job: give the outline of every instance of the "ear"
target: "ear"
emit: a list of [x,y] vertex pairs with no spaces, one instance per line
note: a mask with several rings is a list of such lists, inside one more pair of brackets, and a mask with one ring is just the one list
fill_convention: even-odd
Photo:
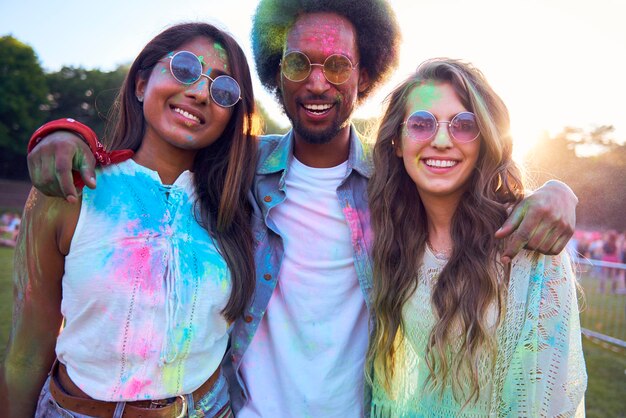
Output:
[[135,96],[143,98],[144,97],[147,84],[147,79],[145,79],[137,75],[135,79]]
[[279,70],[277,71],[275,76],[277,89],[280,91],[284,90],[283,89],[284,79],[282,76],[282,71],[279,66]]
[[366,69],[362,68],[361,68],[359,72],[359,80],[358,89],[359,93],[361,93],[366,90],[369,86],[370,84],[370,80],[369,75]]
[[282,106],[283,103],[282,92],[284,91],[283,86],[284,88],[284,79],[281,75],[281,71],[279,70],[276,74],[275,79],[276,77],[276,92],[275,97],[277,97]]
[[394,147],[396,156],[400,158],[403,158],[402,141],[400,137],[392,142],[392,146]]

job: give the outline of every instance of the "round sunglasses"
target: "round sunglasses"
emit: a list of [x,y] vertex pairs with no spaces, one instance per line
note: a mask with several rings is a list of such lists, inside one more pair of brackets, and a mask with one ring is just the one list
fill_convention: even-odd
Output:
[[428,111],[424,110],[417,110],[411,114],[403,124],[406,126],[408,138],[420,142],[428,141],[434,137],[439,129],[440,124],[446,124],[450,135],[456,142],[465,143],[475,140],[480,134],[480,132],[476,118],[474,114],[470,112],[461,112],[456,115],[449,121],[438,121],[434,115]]
[[306,80],[310,74],[312,66],[320,66],[327,81],[333,84],[338,85],[345,83],[351,76],[352,72],[358,65],[358,63],[353,65],[349,58],[341,54],[334,54],[327,57],[323,64],[313,64],[307,55],[299,51],[291,51],[284,55],[281,61],[280,65],[282,73],[288,80],[295,82],[300,82]]
[[170,71],[173,77],[179,82],[186,85],[192,84],[198,81],[202,77],[207,77],[210,81],[209,89],[212,100],[218,105],[222,107],[227,108],[234,106],[241,98],[241,90],[239,85],[235,79],[227,75],[221,75],[215,78],[210,77],[208,74],[204,74],[201,59],[193,53],[188,51],[179,51],[170,57]]

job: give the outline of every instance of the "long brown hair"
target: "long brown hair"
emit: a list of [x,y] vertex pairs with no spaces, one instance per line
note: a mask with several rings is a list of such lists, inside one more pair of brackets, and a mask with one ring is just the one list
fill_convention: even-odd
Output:
[[[502,311],[506,285],[498,273],[497,256],[499,246],[493,235],[506,218],[505,204],[519,201],[524,193],[520,173],[512,158],[512,142],[509,132],[509,117],[507,107],[491,88],[480,71],[463,62],[449,59],[434,59],[425,62],[389,95],[387,110],[381,121],[373,153],[374,173],[369,183],[369,196],[372,225],[375,236],[373,248],[375,331],[368,350],[368,362],[373,367],[377,380],[382,382],[388,390],[393,371],[395,346],[403,334],[402,308],[418,286],[418,271],[428,236],[427,215],[414,183],[405,170],[402,159],[396,156],[396,148],[400,146],[402,122],[407,115],[407,99],[413,89],[425,82],[446,82],[453,87],[465,108],[476,114],[481,134],[481,144],[477,164],[452,220],[451,231],[454,250],[434,285],[432,300],[436,321],[426,346],[426,362],[430,370],[428,381],[431,388],[442,394],[445,386],[452,383],[455,395],[465,396],[468,402],[479,397],[478,366],[485,349],[495,350],[495,337],[487,322],[487,309],[495,304],[499,318]],[[469,381],[471,390],[468,395],[459,383]],[[449,333],[451,329],[460,330],[461,340]]]
[[150,41],[139,54],[131,66],[119,93],[112,114],[112,123],[108,125],[106,144],[108,149],[138,149],[143,139],[145,128],[142,104],[135,97],[136,78],[148,79],[157,62],[186,42],[198,37],[204,37],[219,43],[225,50],[228,57],[230,74],[240,84],[242,99],[234,107],[230,120],[219,138],[213,143],[196,154],[193,166],[199,221],[216,240],[221,253],[225,259],[231,272],[232,286],[231,294],[223,313],[229,321],[242,314],[254,291],[255,274],[250,224],[251,208],[247,197],[253,181],[256,159],[256,128],[259,124],[255,111],[253,91],[249,67],[243,50],[230,35],[214,26],[206,23],[185,23],[168,28]]

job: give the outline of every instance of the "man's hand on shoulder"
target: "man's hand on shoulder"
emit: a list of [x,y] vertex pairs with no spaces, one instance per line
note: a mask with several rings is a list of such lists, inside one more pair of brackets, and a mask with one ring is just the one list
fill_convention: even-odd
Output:
[[510,215],[501,228],[496,233],[496,238],[503,238],[508,237],[507,243],[502,254],[502,262],[508,262],[517,255],[522,248],[534,250],[547,255],[559,254],[566,246],[574,231],[576,219],[576,207],[579,200],[568,186],[560,181],[550,180],[515,206]]
[[95,188],[96,184],[95,175],[95,159],[88,145],[75,133],[68,131],[57,131],[44,137],[28,155],[28,168],[33,185],[43,193],[50,196],[62,197],[72,204],[77,201],[78,192],[74,184],[72,170],[76,171],[88,187]]

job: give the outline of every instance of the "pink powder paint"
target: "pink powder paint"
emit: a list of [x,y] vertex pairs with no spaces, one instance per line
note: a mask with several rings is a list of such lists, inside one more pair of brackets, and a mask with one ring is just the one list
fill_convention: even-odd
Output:
[[162,287],[162,280],[163,274],[159,271],[164,269],[162,258],[159,254],[165,251],[164,246],[159,245],[155,242],[149,242],[149,237],[155,234],[148,232],[138,233],[138,238],[134,239],[127,239],[120,242],[110,260],[110,265],[111,271],[110,276],[117,285],[127,287],[130,292],[135,285],[135,280],[138,275],[140,291],[152,294],[159,291]]
[[143,381],[135,378],[131,378],[129,382],[125,387],[125,389],[121,396],[125,399],[138,399],[140,398],[139,394],[148,386],[153,382],[151,380],[147,380]]
[[359,214],[357,210],[353,208],[348,205],[343,210],[343,212],[350,229],[352,242],[353,247],[358,248],[360,247],[359,242],[362,242],[363,238],[362,231],[360,225]]

